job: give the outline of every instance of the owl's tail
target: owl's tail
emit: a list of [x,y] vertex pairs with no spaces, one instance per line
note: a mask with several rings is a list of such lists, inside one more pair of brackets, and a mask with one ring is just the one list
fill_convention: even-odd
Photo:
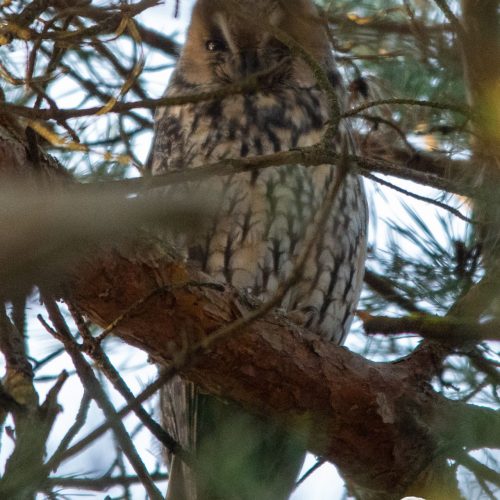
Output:
[[166,428],[180,441],[181,445],[194,452],[196,464],[193,469],[184,464],[177,457],[171,457],[167,500],[256,500],[285,500],[290,496],[305,456],[305,449],[299,438],[291,435],[275,423],[248,413],[236,405],[199,392],[193,385],[176,378],[162,390],[162,411]]

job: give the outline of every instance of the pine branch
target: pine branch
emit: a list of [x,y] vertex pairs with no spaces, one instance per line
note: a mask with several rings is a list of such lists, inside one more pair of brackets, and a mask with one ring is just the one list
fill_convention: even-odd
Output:
[[417,334],[425,338],[439,341],[443,343],[457,344],[490,340],[500,340],[500,321],[490,321],[481,323],[458,318],[421,315],[403,317],[373,316],[362,312],[357,313],[363,321],[365,332],[370,335],[379,334],[389,335],[410,334]]
[[[208,277],[173,258],[169,250],[152,247],[143,241],[125,251],[110,250],[97,260],[89,260],[74,272],[70,299],[103,327],[121,314],[120,310],[148,295],[152,298],[117,324],[114,332],[124,340],[145,350],[156,361],[177,367],[183,375],[213,394],[234,400],[262,415],[271,416],[305,436],[311,451],[337,464],[343,472],[374,488],[394,488],[394,484],[412,480],[411,471],[424,466],[422,456],[431,457],[436,438],[440,443],[451,414],[460,419],[457,405],[428,390],[422,392],[418,372],[419,358],[400,364],[371,363],[292,324],[275,311],[257,319],[219,342],[210,342],[210,333],[252,314],[253,305],[229,286],[207,287],[179,286],[194,281],[210,281]],[[399,427],[401,421],[413,421],[412,433],[407,434],[408,426]],[[154,287],[163,287],[164,294],[150,295]],[[206,350],[190,351],[190,346],[208,345]],[[492,426],[499,416],[487,414]],[[470,407],[471,416],[482,410]],[[102,290],[107,290],[106,299],[102,300]],[[359,454],[360,445],[364,450],[362,458]],[[491,445],[498,444],[493,436]]]

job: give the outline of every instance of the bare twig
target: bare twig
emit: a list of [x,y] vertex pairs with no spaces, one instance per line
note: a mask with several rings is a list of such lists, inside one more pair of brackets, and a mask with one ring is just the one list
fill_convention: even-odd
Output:
[[[76,308],[70,304],[69,308],[81,335],[84,339],[84,346],[87,352],[92,358],[98,367],[127,402],[131,403],[135,401],[135,397],[126,384],[105,353],[101,346],[101,337],[93,338],[88,329],[83,318]],[[193,463],[193,458],[187,451],[183,449],[177,441],[167,432],[146,412],[142,406],[137,406],[133,411],[144,425],[170,452],[175,454],[181,458],[185,463]],[[113,323],[117,326],[119,321]]]
[[425,100],[402,98],[395,98],[393,99],[384,99],[371,101],[361,105],[342,114],[341,118],[346,118],[354,116],[368,109],[379,106],[386,105],[404,105],[422,107],[427,107],[435,109],[453,111],[462,114],[467,117],[471,118],[474,116],[473,111],[468,107],[463,105],[452,103],[447,103]]
[[[46,463],[46,468],[50,470],[56,470],[59,464],[82,451],[93,443],[113,426],[112,420],[107,420],[91,432],[60,455],[52,458]],[[158,378],[148,386],[131,402],[126,405],[120,410],[116,412],[117,418],[122,419],[131,412],[154,395],[157,391],[175,375],[178,370],[172,367],[167,370],[164,370]]]
[[112,427],[119,442],[121,447],[152,499],[160,500],[163,498],[150,476],[128,434],[122,422],[117,416],[116,412],[105,392],[101,386],[95,375],[83,356],[78,345],[73,338],[67,325],[54,300],[45,293],[42,293],[42,297],[52,322],[55,328],[51,328],[40,316],[39,318],[48,331],[64,344],[67,352],[71,358],[83,385],[92,397],[99,405],[108,419],[112,422]]
[[500,473],[488,467],[477,460],[475,458],[464,452],[455,455],[457,462],[465,467],[475,474],[477,477],[481,478],[498,487],[500,487]]
[[325,459],[321,458],[317,458],[316,462],[297,480],[294,486],[294,489],[296,489],[322,466],[326,461]]
[[270,68],[253,74],[240,81],[226,85],[220,89],[208,90],[191,94],[158,98],[158,99],[149,98],[130,102],[117,102],[105,108],[101,106],[78,109],[35,109],[25,106],[4,103],[0,101],[0,113],[9,113],[27,118],[40,120],[61,119],[66,119],[97,115],[105,113],[121,113],[140,108],[145,109],[154,109],[160,106],[176,106],[188,104],[194,104],[210,100],[214,100],[233,95],[246,93],[261,88],[265,88],[267,77],[277,70],[275,65]]
[[[140,478],[136,476],[130,476],[103,476],[94,478],[64,477],[52,477],[47,480],[47,482],[50,487],[86,489],[88,490],[101,491],[109,489],[115,486],[131,486],[141,482]],[[162,473],[154,473],[150,476],[155,482],[168,480],[168,474]]]
[[463,40],[465,40],[466,34],[464,28],[458,19],[452,11],[449,6],[446,0],[434,0],[443,13],[453,29],[459,37]]
[[474,224],[476,222],[464,215],[457,209],[445,203],[438,200],[409,191],[394,184],[371,174],[365,173],[364,175],[365,177],[389,188],[400,193],[415,199],[421,201],[425,202],[447,211],[458,218],[468,223]]
[[53,454],[49,462],[58,463],[58,457],[67,449],[71,442],[85,424],[89,408],[90,408],[91,399],[87,392],[85,392],[81,401],[79,409],[74,422],[71,426],[67,432],[63,437],[56,450]]

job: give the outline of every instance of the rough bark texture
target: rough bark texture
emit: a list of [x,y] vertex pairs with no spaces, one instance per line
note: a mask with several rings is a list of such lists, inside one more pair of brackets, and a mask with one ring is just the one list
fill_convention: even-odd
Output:
[[[398,363],[376,363],[368,361],[344,348],[333,345],[299,328],[278,313],[271,313],[211,347],[209,351],[196,357],[182,373],[212,394],[231,399],[254,411],[280,420],[303,434],[311,451],[334,462],[348,481],[376,495],[364,498],[399,498],[431,462],[454,417],[453,404],[432,391],[422,378],[427,357],[417,354]],[[142,244],[127,252],[110,250],[97,259],[84,262],[72,278],[67,297],[98,324],[105,327],[127,310],[114,331],[122,339],[145,350],[155,361],[164,362],[172,359],[172,353],[201,340],[220,327],[242,316],[252,307],[230,287],[195,286],[194,282],[207,283],[210,279],[166,253],[163,245]],[[163,291],[152,295],[155,288]]]

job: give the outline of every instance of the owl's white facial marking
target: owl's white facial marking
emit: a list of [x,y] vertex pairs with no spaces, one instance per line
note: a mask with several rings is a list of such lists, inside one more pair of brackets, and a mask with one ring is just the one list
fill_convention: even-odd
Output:
[[229,25],[228,20],[223,12],[216,12],[214,15],[214,21],[222,33],[223,39],[229,50],[234,53],[237,52],[237,47],[233,38]]

